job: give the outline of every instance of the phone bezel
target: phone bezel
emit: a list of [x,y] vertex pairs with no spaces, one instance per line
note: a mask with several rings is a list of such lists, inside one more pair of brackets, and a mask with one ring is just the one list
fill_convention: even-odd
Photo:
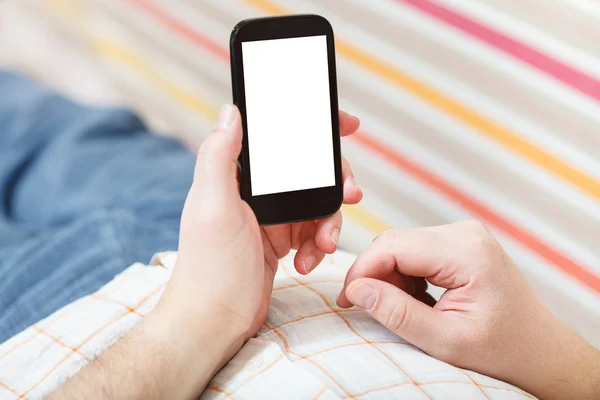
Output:
[[[239,157],[240,169],[239,179],[241,196],[252,208],[260,225],[279,224],[324,218],[335,213],[341,206],[343,198],[341,150],[340,140],[335,49],[333,30],[329,22],[323,16],[307,14],[250,19],[242,21],[235,26],[230,36],[230,52],[233,98],[233,102],[239,109],[242,117],[243,133],[243,146]],[[241,42],[326,35],[329,76],[330,102],[335,178],[334,186],[255,196],[252,196],[251,177],[249,154],[242,49]],[[310,160],[309,154],[306,160]]]

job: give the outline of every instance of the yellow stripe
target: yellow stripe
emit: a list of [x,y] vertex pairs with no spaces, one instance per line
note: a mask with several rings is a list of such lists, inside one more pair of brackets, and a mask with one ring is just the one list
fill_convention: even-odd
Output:
[[[474,129],[481,134],[501,144],[505,147],[527,159],[560,178],[570,183],[595,198],[600,200],[600,180],[588,175],[565,162],[539,148],[524,139],[516,132],[486,118],[480,114],[430,87],[412,78],[397,68],[344,41],[336,38],[336,51],[353,60],[358,64],[417,97],[428,102]],[[287,14],[292,12],[265,0],[247,0],[257,7],[270,14]]]
[[166,80],[135,54],[112,42],[105,39],[96,37],[92,41],[94,48],[99,54],[109,56],[114,59],[119,61],[140,73],[155,85],[163,90],[177,100],[206,117],[216,121],[218,113],[216,109],[192,94]]
[[371,232],[377,235],[387,230],[393,228],[374,215],[370,213],[364,208],[358,205],[343,205],[342,208],[343,214],[345,217],[349,217],[357,222]]
[[[144,76],[152,83],[163,90],[175,100],[189,107],[205,117],[215,121],[218,115],[218,110],[195,95],[184,90],[165,78],[141,57],[125,47],[104,38],[91,36],[90,39],[95,50],[102,56],[121,62]],[[356,221],[368,230],[375,234],[379,234],[391,227],[359,205],[343,205],[342,210],[344,215]],[[65,17],[82,28],[80,24],[82,14],[74,12],[64,5],[71,2],[60,1],[62,7],[56,7],[56,0],[45,0],[48,4],[52,6]]]
[[72,20],[77,20],[82,19],[86,17],[86,11],[83,4],[75,0],[45,0],[47,4],[51,6],[55,9],[59,11],[68,18]]
[[[139,57],[127,49],[105,39],[95,38],[93,40],[94,46],[101,54],[122,62],[136,71],[141,73],[154,84],[161,88],[175,99],[193,109],[211,120],[216,120],[218,114],[218,110],[205,102],[197,96],[186,92],[171,82],[161,77],[159,73],[154,70]],[[344,205],[343,208],[344,215],[353,219],[373,233],[378,234],[390,228],[378,218],[372,215],[360,206],[352,206]]]
[[139,56],[120,45],[107,39],[90,34],[83,22],[87,17],[87,13],[80,3],[74,0],[44,0],[46,4],[52,8],[75,25],[85,34],[90,38],[94,50],[101,55],[107,56],[128,66],[140,73],[156,86],[160,88],[182,103],[206,117],[212,120],[216,120],[218,113],[216,109],[192,94],[181,88],[173,84],[164,78]]

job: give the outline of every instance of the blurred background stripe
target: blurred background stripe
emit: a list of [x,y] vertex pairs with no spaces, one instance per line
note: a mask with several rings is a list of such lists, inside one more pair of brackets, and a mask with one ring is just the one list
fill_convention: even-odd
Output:
[[231,100],[228,54],[229,31],[240,19],[289,12],[315,12],[331,20],[336,32],[340,105],[363,119],[360,135],[344,143],[344,152],[354,166],[359,184],[365,189],[365,200],[360,206],[344,207],[345,227],[340,244],[356,253],[368,245],[375,235],[391,227],[409,227],[444,223],[474,217],[487,223],[548,305],[599,347],[600,343],[600,95],[600,47],[600,14],[598,4],[584,0],[472,1],[378,0],[374,1],[296,0],[207,0],[198,2],[149,0],[106,1],[102,0],[24,0],[0,4],[6,47],[0,55],[3,63],[25,71],[86,102],[127,104],[140,112],[160,131],[179,136],[193,147],[209,132],[220,104]]
[[519,60],[529,64],[543,72],[595,99],[600,101],[600,81],[591,76],[523,43],[488,27],[474,20],[441,5],[425,0],[396,0],[403,3],[410,5],[429,15],[458,29],[496,48],[509,54]]

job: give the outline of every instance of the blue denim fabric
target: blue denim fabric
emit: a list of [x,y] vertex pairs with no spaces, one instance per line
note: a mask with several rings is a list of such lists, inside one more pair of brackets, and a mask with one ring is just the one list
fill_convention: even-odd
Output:
[[151,135],[141,121],[131,112],[121,109],[99,109],[79,105],[19,75],[0,70],[0,343],[28,326],[82,296],[94,292],[133,262],[148,262],[154,252],[177,249],[180,214],[192,180],[194,156],[176,141]]

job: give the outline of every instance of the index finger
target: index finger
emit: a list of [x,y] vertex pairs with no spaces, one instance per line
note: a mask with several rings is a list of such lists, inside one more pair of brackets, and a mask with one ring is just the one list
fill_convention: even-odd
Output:
[[359,278],[372,278],[382,280],[396,271],[402,275],[427,278],[434,285],[450,289],[464,286],[468,281],[468,275],[457,270],[457,259],[456,250],[442,233],[428,229],[394,229],[385,232],[378,237],[365,251],[360,254],[346,275],[345,283],[337,302],[338,306],[345,308],[352,306],[345,294],[346,289],[351,282]]
[[360,125],[360,121],[357,117],[350,114],[344,111],[339,110],[339,114],[340,136],[342,137],[351,135],[357,131]]

